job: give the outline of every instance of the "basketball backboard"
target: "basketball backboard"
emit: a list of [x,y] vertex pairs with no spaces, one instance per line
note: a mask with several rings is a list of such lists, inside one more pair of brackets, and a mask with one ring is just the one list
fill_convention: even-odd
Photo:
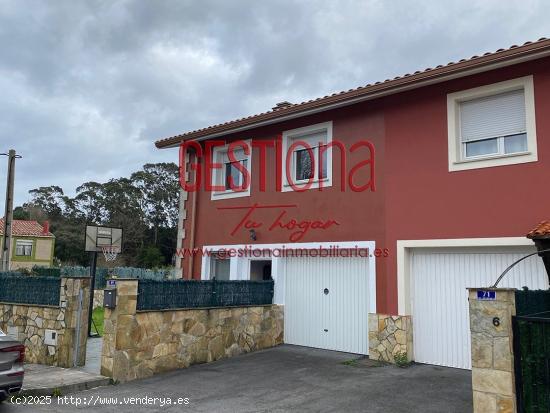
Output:
[[122,228],[108,227],[102,226],[86,225],[85,252],[102,252],[105,247],[113,247],[117,248],[119,252],[122,250],[122,238],[123,232]]

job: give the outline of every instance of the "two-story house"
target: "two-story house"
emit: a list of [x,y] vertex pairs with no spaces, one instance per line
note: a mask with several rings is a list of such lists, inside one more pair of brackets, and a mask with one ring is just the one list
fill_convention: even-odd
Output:
[[[465,59],[297,104],[283,102],[270,111],[156,141],[158,149],[186,145],[181,153],[183,182],[202,182],[197,191],[187,187],[181,197],[178,247],[191,249],[177,261],[184,278],[253,279],[275,279],[275,302],[285,306],[285,341],[292,344],[369,354],[368,313],[412,316],[414,359],[419,362],[470,369],[470,340],[466,288],[491,286],[508,265],[535,249],[524,234],[548,215],[550,168],[550,40],[542,40]],[[499,286],[548,288],[548,281],[540,260],[534,256],[510,272]],[[229,144],[238,141],[248,142],[251,150],[242,145],[229,156]],[[302,249],[306,252],[284,254],[285,249]],[[369,249],[368,256],[352,252]],[[212,191],[205,184],[216,185]]]
[[[12,220],[12,240],[10,262],[10,270],[24,269],[31,269],[35,266],[41,266],[48,267],[52,266],[54,256],[55,236],[49,231],[49,223],[46,222],[42,225],[33,220]],[[3,246],[4,238],[4,218],[0,218],[0,246]]]

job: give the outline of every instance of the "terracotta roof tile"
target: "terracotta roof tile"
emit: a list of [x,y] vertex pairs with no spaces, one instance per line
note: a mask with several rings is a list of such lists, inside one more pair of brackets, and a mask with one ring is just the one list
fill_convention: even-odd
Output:
[[[50,232],[44,233],[44,227],[36,221],[32,220],[13,220],[12,231],[12,236],[25,236],[48,237],[53,237],[54,235]],[[4,218],[0,218],[0,235],[4,235]]]
[[550,238],[550,221],[542,221],[532,230],[527,234],[527,238]]
[[462,71],[512,59],[531,54],[535,55],[543,51],[550,51],[550,39],[542,38],[534,42],[526,42],[521,46],[514,45],[506,49],[499,49],[493,52],[487,52],[479,56],[475,55],[468,59],[462,59],[457,62],[450,62],[445,65],[439,65],[434,68],[428,68],[414,72],[414,74],[407,74],[383,81],[363,86],[295,104],[290,105],[280,109],[268,111],[195,130],[158,140],[154,144],[159,148],[173,146],[184,140],[206,138],[214,134],[230,133],[236,128],[250,128],[261,122],[267,122],[288,115],[292,115],[366,96],[383,91],[388,92],[395,88],[395,93],[402,87],[426,80],[453,74]]

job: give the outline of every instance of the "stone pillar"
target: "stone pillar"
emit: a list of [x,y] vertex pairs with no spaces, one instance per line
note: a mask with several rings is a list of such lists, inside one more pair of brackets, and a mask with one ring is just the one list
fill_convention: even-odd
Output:
[[413,360],[413,346],[412,323],[411,316],[401,316],[371,313],[369,315],[369,358],[375,360],[379,360],[391,363],[396,363],[396,358],[400,363],[409,362]]
[[91,282],[89,277],[63,277],[61,280],[61,287],[60,302],[61,312],[58,318],[62,321],[62,325],[64,328],[64,334],[60,334],[58,344],[58,356],[57,365],[61,367],[73,367],[75,363],[75,350],[77,350],[76,361],[77,366],[85,366],[87,339],[87,328],[89,308],[89,291]]
[[477,300],[477,293],[478,289],[470,288],[469,293],[470,325],[471,335],[472,381],[474,413],[493,413],[516,412],[516,405],[514,375],[512,317],[515,313],[515,289],[482,289],[496,292],[496,300]]
[[137,301],[138,280],[134,279],[116,279],[117,296],[116,301],[116,307],[112,309],[105,308],[104,319],[104,331],[101,364],[101,374],[118,381],[127,381],[129,370],[129,357],[126,351],[129,348],[128,343],[132,341],[132,334],[133,330],[130,325],[135,324]]

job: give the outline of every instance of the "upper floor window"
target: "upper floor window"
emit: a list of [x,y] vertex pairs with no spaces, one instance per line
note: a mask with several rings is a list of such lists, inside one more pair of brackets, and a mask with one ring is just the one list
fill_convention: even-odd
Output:
[[537,161],[533,87],[532,77],[526,77],[468,90],[448,95],[449,171],[489,167]]
[[332,147],[329,145],[332,141],[332,121],[283,132],[283,154],[282,159],[283,191],[290,191],[294,189],[309,189],[323,187],[328,187],[332,185]]
[[[212,175],[213,185],[224,190],[212,191],[211,199],[221,199],[248,196],[250,195],[250,183],[251,147],[250,142],[247,142],[249,148],[250,148],[248,156],[243,148],[237,147],[233,150],[234,159],[230,159],[228,152],[228,146],[220,147],[215,147],[213,151],[213,162],[221,164],[221,168],[215,168]],[[248,170],[248,174],[242,172]]]
[[16,242],[15,255],[17,256],[28,257],[32,256],[33,242],[32,240],[17,240]]

